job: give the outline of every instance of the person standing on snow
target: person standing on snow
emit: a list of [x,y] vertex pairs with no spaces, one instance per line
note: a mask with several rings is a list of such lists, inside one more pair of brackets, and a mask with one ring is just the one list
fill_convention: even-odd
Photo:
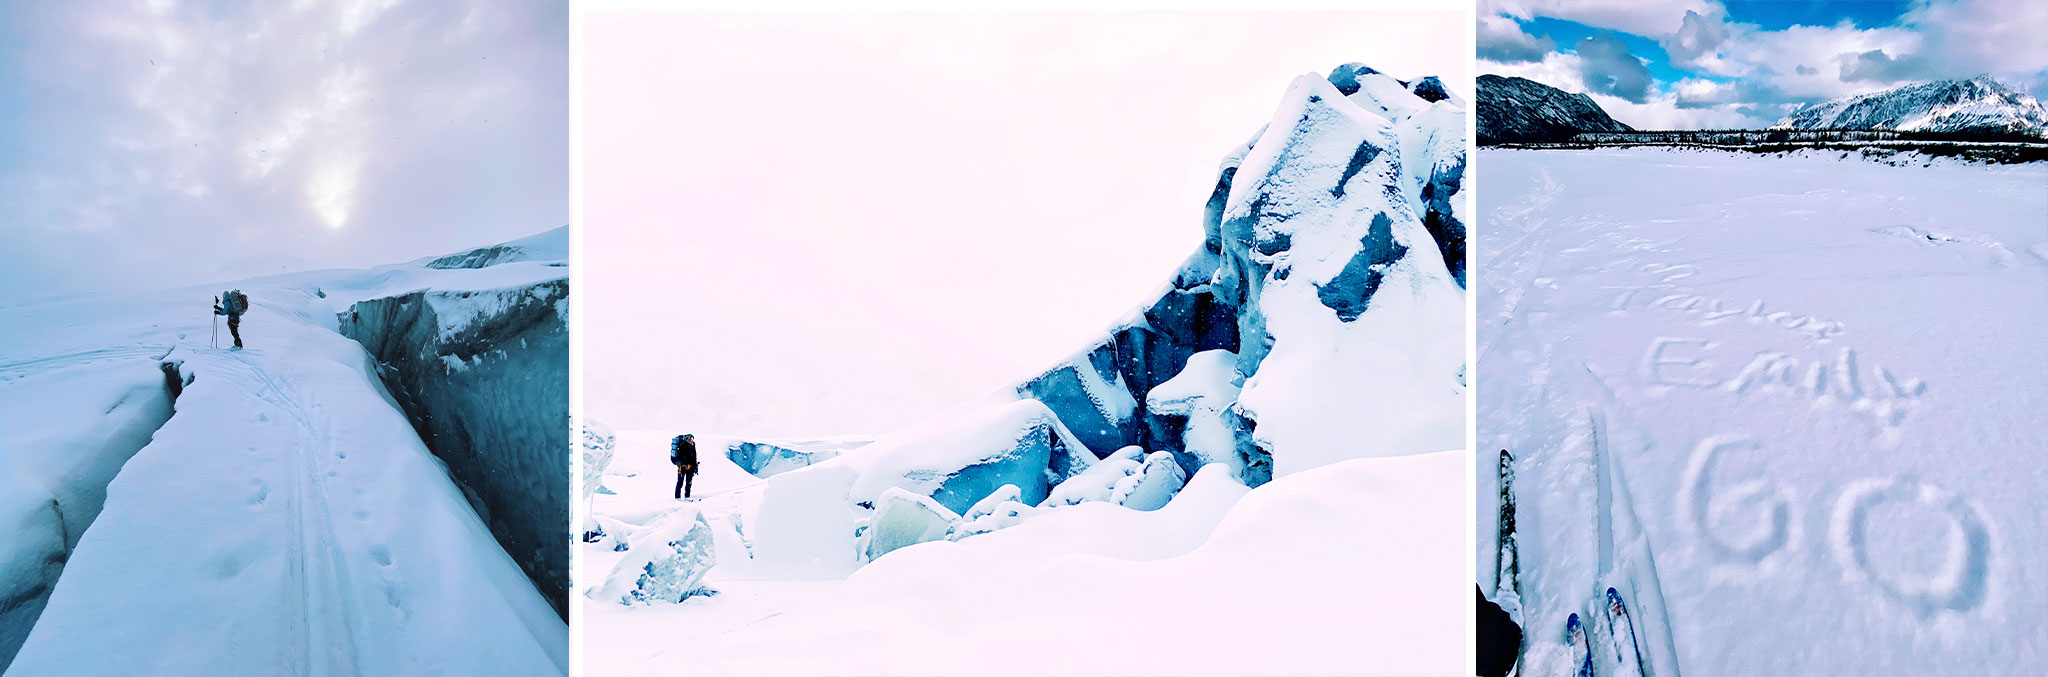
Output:
[[697,451],[693,435],[684,433],[672,439],[671,460],[677,468],[678,477],[675,492],[675,499],[689,499],[692,481],[698,469]]
[[228,317],[227,323],[234,341],[234,348],[243,348],[242,340],[239,334],[239,326],[241,318],[248,308],[248,298],[239,290],[229,290],[215,300],[214,312],[218,315],[224,315]]

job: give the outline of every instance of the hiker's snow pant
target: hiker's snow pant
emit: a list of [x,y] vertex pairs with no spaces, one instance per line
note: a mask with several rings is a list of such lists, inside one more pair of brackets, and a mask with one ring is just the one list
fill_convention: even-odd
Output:
[[685,498],[690,496],[694,475],[694,471],[689,473],[679,473],[675,491],[675,498]]
[[235,347],[243,347],[242,340],[239,333],[240,316],[230,315],[228,319],[227,324],[233,338]]

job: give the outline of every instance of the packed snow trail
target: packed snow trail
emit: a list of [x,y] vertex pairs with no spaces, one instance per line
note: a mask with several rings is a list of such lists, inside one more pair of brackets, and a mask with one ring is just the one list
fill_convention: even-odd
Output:
[[[124,673],[233,675],[472,674],[553,675],[566,673],[566,627],[491,535],[384,390],[363,347],[333,331],[336,303],[309,281],[315,277],[241,282],[254,303],[242,327],[247,350],[210,348],[209,290],[87,297],[0,309],[0,362],[11,375],[74,369],[137,371],[169,386],[152,353],[175,369],[175,411],[105,486],[105,506],[71,551],[54,589],[7,675],[120,674]],[[41,415],[72,418],[81,431],[96,424],[93,411],[49,408]]]
[[[1479,448],[1513,450],[1526,674],[1566,674],[1574,653],[1558,638],[1572,613],[1601,626],[1606,587],[1625,598],[1644,661],[1655,674],[2014,674],[2048,661],[2046,538],[2025,524],[2048,509],[2048,443],[2039,414],[2048,408],[2048,355],[2039,350],[2048,317],[2048,166],[1880,165],[1825,152],[1782,157],[1634,148],[1605,151],[1487,151],[1478,162],[1485,179],[1478,316]],[[1479,572],[1494,572],[1497,470],[1484,463],[1478,475]],[[1602,628],[1591,634],[1596,654],[1611,654]]]

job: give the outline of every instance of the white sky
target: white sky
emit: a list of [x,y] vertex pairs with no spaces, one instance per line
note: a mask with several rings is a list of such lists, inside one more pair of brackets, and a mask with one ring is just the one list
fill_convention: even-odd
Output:
[[581,11],[582,284],[585,411],[614,426],[778,435],[888,432],[1023,377],[1080,347],[1152,294],[1201,240],[1200,217],[1221,158],[1265,124],[1293,76],[1356,60],[1404,79],[1436,74],[1461,96],[1471,94],[1472,16],[1465,8],[1438,12],[1310,13],[732,13]]

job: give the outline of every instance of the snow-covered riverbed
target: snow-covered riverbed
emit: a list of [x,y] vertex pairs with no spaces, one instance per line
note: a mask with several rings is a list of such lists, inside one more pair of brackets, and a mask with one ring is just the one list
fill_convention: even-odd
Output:
[[1824,154],[1783,157],[1636,148],[1592,151],[1491,151],[1478,156],[1482,233],[1478,252],[1479,448],[1479,578],[1492,587],[1496,494],[1492,452],[1514,451],[1528,674],[1561,674],[1566,615],[1598,615],[1597,596],[1613,585],[1631,596],[1650,657],[1698,674],[2012,674],[2048,660],[2048,540],[2034,523],[2048,507],[2048,351],[2048,165],[1894,167]]

